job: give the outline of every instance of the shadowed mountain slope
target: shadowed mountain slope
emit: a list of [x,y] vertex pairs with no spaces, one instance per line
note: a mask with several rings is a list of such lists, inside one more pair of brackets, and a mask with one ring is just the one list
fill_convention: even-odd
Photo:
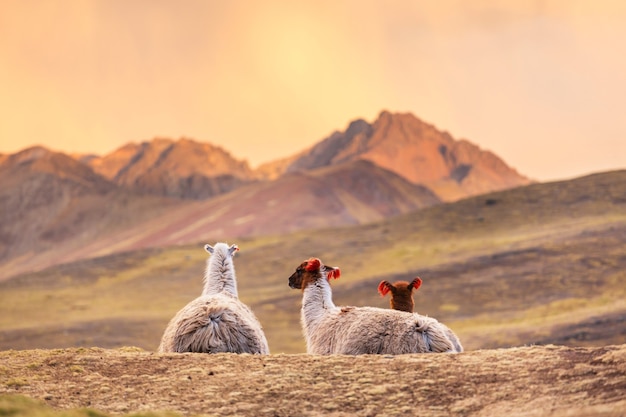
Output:
[[[180,205],[151,220],[98,241],[84,248],[85,256],[89,253],[100,253],[113,246],[118,251],[196,242],[201,240],[281,234],[300,230],[365,223],[408,212],[439,203],[438,198],[425,188],[412,184],[390,172],[364,160],[331,167],[286,175],[274,181],[258,182],[238,188],[229,193],[208,200]],[[118,242],[127,242],[123,246]]]
[[[106,196],[115,190],[116,186],[95,173],[88,167],[63,154],[49,151],[41,147],[33,147],[9,156],[0,166],[0,210],[2,217],[0,224],[0,259],[18,256],[28,251],[40,250],[44,247],[51,247],[59,241],[75,233],[87,222],[89,217],[98,216],[97,209],[92,203],[98,201],[102,202]],[[62,224],[68,227],[57,227]]]
[[0,211],[2,215],[0,223],[0,280],[8,277],[14,271],[27,270],[36,265],[45,266],[76,259],[73,252],[101,236],[125,228],[138,217],[146,219],[159,214],[171,204],[162,198],[135,196],[94,172],[87,166],[64,154],[50,151],[42,147],[33,147],[9,156],[0,165]]
[[[21,271],[35,270],[59,263],[140,248],[189,243],[220,236],[238,237],[255,235],[284,233],[304,229],[365,223],[416,210],[440,202],[433,193],[367,161],[358,161],[312,171],[286,175],[274,181],[255,181],[207,200],[170,199],[147,193],[136,193],[124,186],[119,186],[95,173],[88,167],[66,156],[38,148],[40,154],[63,160],[62,168],[42,174],[37,167],[44,163],[27,164],[4,163],[0,167],[0,195],[6,196],[0,203],[4,212],[11,214],[3,218],[0,230],[3,234],[0,270],[1,280]],[[82,186],[79,196],[72,189]],[[30,176],[45,179],[32,180]]]

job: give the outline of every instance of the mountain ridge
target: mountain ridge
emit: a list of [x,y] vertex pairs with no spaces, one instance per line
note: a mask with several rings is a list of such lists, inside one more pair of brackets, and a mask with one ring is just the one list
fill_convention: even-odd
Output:
[[309,152],[296,159],[286,167],[286,172],[309,169],[356,159],[367,159],[404,177],[414,183],[423,185],[431,189],[444,201],[452,201],[469,196],[528,184],[533,181],[517,173],[492,152],[483,150],[466,140],[456,140],[447,132],[438,130],[432,125],[424,122],[410,113],[393,113],[382,111],[376,120],[371,124],[362,119],[358,119],[350,123],[344,132],[337,131],[311,148]]
[[39,203],[30,203],[20,190],[32,175],[23,164],[17,172],[14,164],[2,164],[0,172],[0,198],[0,210],[13,215],[3,217],[0,227],[0,280],[31,268],[38,269],[56,264],[125,250],[171,244],[181,244],[199,240],[206,236],[226,236],[239,237],[263,234],[278,234],[302,229],[364,223],[415,210],[441,202],[433,193],[367,161],[358,161],[301,173],[288,174],[271,181],[253,181],[209,199],[195,200],[166,197],[149,193],[137,193],[131,188],[115,184],[67,156],[42,149],[37,151],[50,158],[59,158],[84,171],[85,178],[92,178],[105,189],[101,193],[85,192],[77,196],[71,193],[72,185],[46,173],[47,182],[31,194]]
[[138,144],[130,143],[102,157],[92,157],[86,162],[96,172],[115,183],[137,191],[172,197],[198,199],[206,199],[229,191],[254,179],[254,175],[246,161],[237,160],[221,147],[204,142],[199,142],[186,138],[182,138],[176,141],[163,138],[156,138],[151,141]]
[[102,157],[92,155],[81,159],[98,173],[119,184],[129,186],[138,191],[183,198],[203,199],[212,197],[254,180],[273,180],[286,173],[316,168],[359,159],[366,159],[403,177],[412,182],[429,188],[444,201],[453,201],[473,195],[529,184],[533,181],[517,172],[491,151],[484,150],[466,139],[455,140],[448,132],[439,130],[433,125],[425,122],[410,113],[392,113],[384,109],[372,123],[359,118],[350,122],[344,131],[338,130],[310,147],[291,155],[261,164],[255,169],[250,168],[247,161],[236,158],[219,146],[183,137],[177,140],[157,138],[139,143],[129,143]]
[[[0,279],[29,267],[40,268],[60,262],[158,244],[180,244],[209,235],[240,237],[263,234],[277,234],[310,228],[366,223],[424,208],[480,189],[483,179],[488,178],[484,189],[518,184],[518,177],[511,183],[505,178],[498,184],[501,167],[504,177],[511,172],[501,160],[465,141],[458,141],[409,114],[394,114],[384,111],[373,124],[360,119],[351,122],[345,132],[337,132],[313,147],[255,170],[220,147],[186,138],[176,140],[161,138],[139,143],[130,143],[102,157],[91,155],[73,157],[38,146],[4,157],[0,167],[0,208],[4,214],[0,226]],[[423,147],[437,155],[433,166],[440,167],[437,175],[424,170],[431,180],[421,181],[403,158],[409,156],[430,167],[431,153],[420,153]],[[462,161],[476,161],[470,168]]]

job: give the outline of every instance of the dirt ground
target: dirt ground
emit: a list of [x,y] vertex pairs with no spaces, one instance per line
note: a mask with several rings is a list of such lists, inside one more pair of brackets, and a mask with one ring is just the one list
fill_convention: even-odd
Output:
[[135,348],[109,349],[93,348],[11,351],[0,351],[0,394],[19,394],[41,400],[56,409],[90,408],[114,415],[143,411],[171,411],[185,415],[292,416],[393,416],[397,415],[444,416],[626,416],[626,344],[596,348],[575,348],[556,346],[539,346],[477,351],[455,354],[324,356],[282,354],[263,356],[224,354],[159,354]]

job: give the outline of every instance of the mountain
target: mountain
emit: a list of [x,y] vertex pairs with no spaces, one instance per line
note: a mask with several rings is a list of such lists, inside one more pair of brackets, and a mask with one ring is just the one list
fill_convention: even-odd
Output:
[[0,260],[37,247],[36,243],[41,242],[45,245],[53,245],[55,241],[72,234],[75,229],[69,228],[56,228],[55,223],[61,218],[72,219],[78,227],[88,214],[79,206],[84,206],[84,202],[106,195],[114,189],[115,185],[96,174],[88,167],[63,154],[51,152],[42,147],[33,147],[7,157],[0,165],[0,211],[2,215],[0,226]]
[[440,131],[409,113],[402,114],[383,111],[372,124],[360,119],[351,122],[344,132],[338,131],[310,148],[289,157],[271,161],[251,170],[246,162],[235,159],[220,147],[183,138],[179,140],[157,139],[139,144],[129,144],[102,158],[90,157],[81,159],[97,172],[118,184],[130,187],[137,191],[182,198],[205,199],[224,193],[259,178],[273,180],[286,173],[302,171],[358,160],[368,160],[405,178],[411,182],[430,188],[442,201],[453,201],[466,197],[528,184],[532,181],[518,173],[493,153],[480,148],[466,140],[456,140],[446,132]]
[[0,208],[3,214],[0,225],[0,279],[25,270],[42,268],[63,262],[148,247],[189,243],[213,237],[237,238],[267,234],[274,235],[298,230],[360,224],[376,221],[487,190],[511,187],[528,181],[495,156],[465,141],[457,141],[411,115],[382,112],[373,125],[361,120],[353,121],[345,132],[337,132],[313,147],[290,157],[265,164],[253,172],[245,161],[238,160],[220,147],[184,138],[178,140],[160,139],[124,146],[103,157],[92,155],[67,156],[38,146],[13,155],[0,156]]
[[[186,207],[167,215],[183,220],[176,227],[176,240],[170,242],[181,244],[208,238],[271,235],[306,229],[365,223],[408,212],[439,203],[439,199],[431,192],[423,187],[412,184],[391,172],[366,161],[357,161],[330,167],[285,175],[275,180],[243,186],[229,193],[198,204],[193,207]],[[196,215],[190,214],[191,209]]]
[[206,199],[229,191],[253,179],[253,173],[246,162],[237,160],[220,147],[184,138],[177,141],[157,138],[151,141],[138,144],[131,143],[101,158],[90,158],[85,161],[96,172],[115,183],[143,193],[148,193],[172,197],[194,199]]
[[465,197],[527,184],[531,181],[506,165],[501,159],[491,152],[483,150],[466,140],[456,140],[447,133],[440,131],[409,113],[402,114],[383,111],[372,125],[361,119],[352,122],[344,132],[336,132],[316,145],[286,166],[283,172],[295,172],[361,159],[369,160],[382,167],[390,170],[414,183],[423,185],[432,190],[444,201],[453,201]]
[[189,199],[207,199],[227,192],[257,179],[273,180],[286,173],[309,170],[356,160],[368,160],[403,177],[409,181],[430,188],[442,201],[454,201],[465,197],[527,184],[532,182],[511,168],[493,153],[483,150],[466,140],[456,140],[447,133],[440,131],[409,113],[403,114],[383,111],[372,124],[360,119],[353,121],[344,132],[336,132],[312,147],[289,157],[266,163],[252,171],[246,161],[237,160],[220,147],[184,138],[177,141],[159,138],[138,144],[131,143],[103,157],[86,156],[79,158],[98,173],[117,184],[130,188],[137,192]]
[[264,163],[258,166],[254,171],[257,177],[270,180],[273,180],[281,176],[293,162],[308,152],[308,150],[304,150],[294,155],[276,160]]
[[37,265],[48,265],[74,259],[72,252],[93,240],[98,240],[100,236],[125,227],[136,218],[145,219],[157,214],[171,205],[162,198],[136,196],[96,173],[89,167],[66,155],[38,146],[8,156],[0,165],[0,212],[2,216],[0,223],[0,279],[7,277],[12,270],[19,270]]
[[94,255],[124,251],[192,243],[207,240],[229,239],[256,236],[281,234],[301,230],[365,223],[417,210],[440,202],[433,193],[367,161],[356,161],[331,167],[285,175],[274,181],[257,182],[240,187],[228,193],[206,200],[174,205],[160,215],[142,221],[138,217],[136,224],[102,237],[72,252],[75,259],[87,258]]
[[[251,181],[230,191],[205,200],[194,200],[164,197],[156,194],[138,192],[131,186],[119,185],[94,172],[91,168],[68,156],[37,147],[12,156],[0,167],[0,209],[12,215],[3,217],[0,227],[2,245],[0,253],[0,279],[25,270],[39,269],[59,263],[140,248],[189,243],[217,237],[239,237],[267,234],[277,234],[318,227],[365,223],[423,208],[441,202],[432,192],[368,161],[355,161],[309,171],[287,174],[273,181]],[[58,160],[57,169],[41,173],[48,160]],[[27,257],[28,250],[36,252]],[[114,166],[110,157],[107,162]]]

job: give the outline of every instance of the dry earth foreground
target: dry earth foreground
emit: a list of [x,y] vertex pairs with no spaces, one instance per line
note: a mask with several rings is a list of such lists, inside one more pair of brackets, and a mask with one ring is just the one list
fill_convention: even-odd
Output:
[[48,350],[0,351],[0,415],[21,416],[91,416],[116,415],[169,416],[173,415],[304,416],[322,415],[339,416],[413,415],[426,416],[626,416],[626,344],[592,348],[576,348],[550,345],[474,351],[458,354],[319,356],[300,354],[254,355],[158,354],[135,348],[106,349],[98,348],[79,348]]

